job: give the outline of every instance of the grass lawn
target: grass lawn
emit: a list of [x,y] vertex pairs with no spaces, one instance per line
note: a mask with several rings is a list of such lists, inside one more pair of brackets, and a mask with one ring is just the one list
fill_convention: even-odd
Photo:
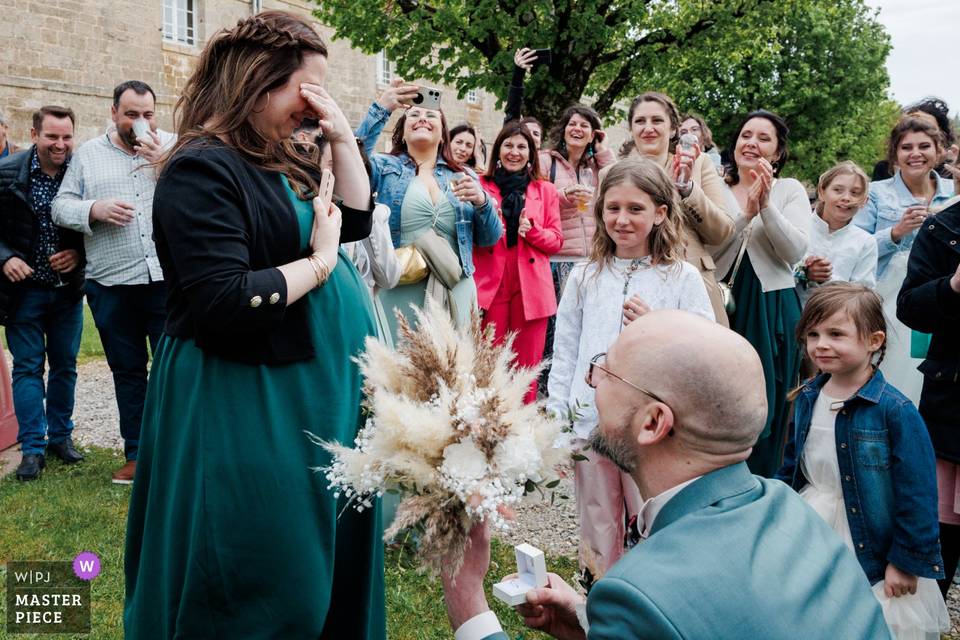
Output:
[[[39,482],[19,483],[12,475],[0,480],[0,586],[0,603],[5,603],[5,566],[8,560],[71,560],[81,551],[93,551],[101,558],[102,572],[92,583],[92,634],[76,638],[122,639],[123,569],[123,550],[129,487],[111,484],[108,477],[122,461],[121,453],[94,447],[85,451],[87,458],[83,463],[67,466],[53,459]],[[448,640],[453,637],[446,616],[439,583],[419,574],[410,554],[388,549],[386,563],[388,637],[392,640]],[[530,640],[548,637],[523,628],[520,617],[490,596],[490,585],[502,576],[514,571],[515,565],[512,548],[495,542],[487,587],[488,597],[511,638]],[[575,560],[564,558],[548,558],[548,569],[570,579],[576,568]],[[5,605],[0,626],[0,637],[5,637]],[[51,636],[15,636],[42,640]]]

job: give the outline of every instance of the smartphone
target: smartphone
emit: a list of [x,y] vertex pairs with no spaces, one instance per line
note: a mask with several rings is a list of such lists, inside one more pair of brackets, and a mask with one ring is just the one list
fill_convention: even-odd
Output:
[[552,53],[551,49],[547,48],[548,49],[538,49],[534,50],[537,56],[533,63],[533,68],[544,65],[549,66],[552,61]]
[[418,106],[427,109],[436,110],[440,110],[441,94],[439,89],[428,87],[419,87],[417,94],[411,98],[409,102],[403,100],[403,102],[412,106]]
[[318,197],[324,202],[329,205],[332,201],[335,178],[331,170],[325,168],[322,172]]

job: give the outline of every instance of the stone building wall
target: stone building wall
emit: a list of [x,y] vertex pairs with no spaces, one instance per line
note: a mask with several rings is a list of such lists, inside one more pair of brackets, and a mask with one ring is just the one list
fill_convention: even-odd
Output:
[[[162,0],[43,0],[5,0],[0,29],[0,107],[10,122],[10,139],[19,144],[29,144],[30,119],[34,110],[47,103],[71,107],[78,115],[77,142],[82,142],[103,132],[108,125],[113,86],[125,80],[138,79],[147,82],[158,95],[157,115],[162,129],[173,130],[173,109],[180,90],[191,71],[205,39],[222,27],[229,27],[253,11],[249,0],[197,0],[197,48],[164,41],[162,31]],[[333,40],[331,29],[319,24],[318,29],[331,50],[327,87],[354,126],[359,123],[371,101],[379,94],[376,58],[352,48],[347,40]],[[491,142],[503,120],[494,98],[481,92],[478,105],[457,99],[454,89],[444,90],[444,111],[451,126],[466,121],[478,127],[483,137]],[[263,9],[285,9],[307,16],[313,6],[301,0],[262,0]],[[392,120],[379,144],[382,150],[392,128]]]

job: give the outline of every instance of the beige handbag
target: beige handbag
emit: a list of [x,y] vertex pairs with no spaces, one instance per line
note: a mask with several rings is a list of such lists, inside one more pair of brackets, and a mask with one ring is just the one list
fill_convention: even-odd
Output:
[[723,304],[728,317],[732,317],[736,310],[736,303],[733,291],[734,282],[749,242],[752,231],[752,221],[750,227],[747,231],[743,240],[733,267],[727,279],[718,281],[720,291]]

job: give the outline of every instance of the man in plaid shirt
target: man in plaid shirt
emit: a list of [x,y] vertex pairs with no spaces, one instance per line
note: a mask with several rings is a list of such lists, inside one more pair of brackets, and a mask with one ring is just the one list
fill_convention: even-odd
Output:
[[152,165],[172,141],[172,135],[157,133],[155,118],[155,94],[149,86],[139,81],[126,81],[115,88],[111,113],[114,124],[106,133],[83,144],[74,155],[52,207],[52,218],[57,225],[83,233],[87,260],[87,296],[113,376],[127,463],[112,476],[115,483],[128,484],[133,482],[147,380],[147,340],[154,353],[164,325],[166,293],[161,269],[153,242],[152,207],[157,171]]

